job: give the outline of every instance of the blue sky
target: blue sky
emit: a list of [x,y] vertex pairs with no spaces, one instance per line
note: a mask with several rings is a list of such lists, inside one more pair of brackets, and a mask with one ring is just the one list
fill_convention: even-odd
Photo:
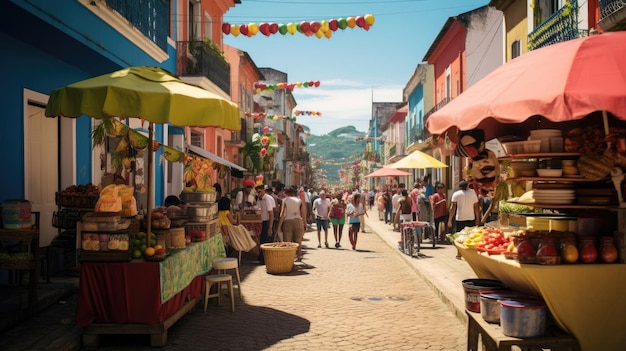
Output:
[[374,14],[375,22],[368,31],[358,27],[338,30],[329,39],[312,36],[308,37],[300,33],[283,35],[279,33],[268,36],[259,33],[253,37],[225,35],[224,42],[248,53],[258,67],[268,67],[287,73],[290,83],[320,80],[320,86],[316,88],[294,88],[293,93],[297,103],[297,110],[322,112],[322,117],[299,116],[297,122],[310,127],[312,134],[321,135],[343,126],[353,125],[360,131],[367,131],[371,117],[371,102],[402,102],[402,90],[448,18],[486,5],[488,0],[263,0],[243,0],[225,14],[224,21],[233,24],[263,23],[296,23],[344,18]]

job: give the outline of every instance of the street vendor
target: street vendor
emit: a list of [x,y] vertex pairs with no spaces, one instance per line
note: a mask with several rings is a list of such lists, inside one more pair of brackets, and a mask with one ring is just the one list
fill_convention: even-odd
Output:
[[243,189],[238,192],[235,199],[235,205],[238,210],[242,210],[247,207],[251,207],[255,205],[256,201],[254,194],[252,192],[255,185],[254,181],[250,179],[243,180]]

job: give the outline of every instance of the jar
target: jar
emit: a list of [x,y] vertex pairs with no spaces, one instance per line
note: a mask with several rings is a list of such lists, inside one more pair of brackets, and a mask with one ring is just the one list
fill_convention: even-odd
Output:
[[600,253],[601,260],[606,263],[612,263],[616,261],[618,257],[618,252],[614,242],[613,238],[609,236],[605,236],[601,238]]
[[540,239],[536,255],[537,263],[542,264],[556,264],[560,263],[560,257],[557,250],[555,243],[555,239],[552,237],[544,237]]
[[563,263],[574,263],[578,260],[579,256],[579,252],[577,247],[575,238],[573,236],[569,236],[561,239],[560,243],[561,259]]
[[536,251],[534,247],[531,242],[529,237],[525,235],[521,235],[514,238],[515,245],[518,256],[518,261],[521,263],[535,263],[536,257]]
[[593,237],[581,237],[579,244],[579,250],[581,261],[584,263],[593,263],[597,260],[598,256],[598,252],[594,241],[595,241]]

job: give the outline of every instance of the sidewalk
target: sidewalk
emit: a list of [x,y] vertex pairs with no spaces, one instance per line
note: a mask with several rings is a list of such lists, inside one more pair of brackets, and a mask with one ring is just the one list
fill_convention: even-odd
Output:
[[[398,254],[404,258],[406,262],[410,264],[418,275],[424,278],[427,283],[435,290],[443,302],[447,304],[462,321],[466,322],[464,291],[462,287],[462,280],[476,278],[476,275],[467,262],[456,258],[457,250],[453,245],[439,244],[434,248],[429,240],[426,240],[420,251],[419,257],[411,258],[398,250]],[[378,219],[378,213],[376,209],[368,210],[368,216],[365,220],[367,233],[363,235],[373,232],[380,236],[390,247],[397,249],[401,233],[393,231],[393,227]]]

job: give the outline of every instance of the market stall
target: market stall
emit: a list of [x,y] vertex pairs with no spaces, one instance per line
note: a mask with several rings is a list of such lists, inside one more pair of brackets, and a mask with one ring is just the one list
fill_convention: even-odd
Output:
[[[554,249],[556,253],[532,263],[509,259],[500,254],[489,255],[476,250],[476,246],[455,244],[460,253],[480,278],[499,279],[512,289],[543,297],[557,325],[577,338],[583,350],[622,350],[625,341],[623,317],[626,305],[621,298],[626,272],[624,243],[626,205],[622,191],[626,172],[625,98],[626,84],[622,74],[626,57],[625,32],[613,32],[567,41],[529,52],[499,67],[429,117],[425,125],[431,134],[444,135],[457,143],[456,155],[472,158],[472,172],[494,170],[498,164],[507,171],[509,189],[519,193],[504,199],[556,215],[567,215],[575,218],[577,227],[557,230],[570,232],[573,242],[589,241],[599,243],[603,236],[620,249],[617,263],[601,263],[600,253],[585,263],[585,253],[582,248],[571,264],[557,264],[566,258],[560,248]],[[507,156],[497,158],[485,148],[484,142],[513,136],[518,138],[503,146]],[[583,222],[589,222],[589,215],[604,218],[586,229]],[[558,235],[553,228],[542,228],[544,238]],[[498,182],[499,172],[492,179]]]
[[[128,334],[130,329],[129,325],[135,325],[136,333],[156,335],[152,340],[152,346],[162,346],[166,340],[168,320],[173,316],[183,309],[189,309],[201,300],[204,289],[204,275],[210,271],[213,259],[226,256],[221,234],[216,234],[204,241],[193,243],[183,250],[172,250],[171,256],[160,262],[150,262],[142,260],[134,260],[130,262],[86,262],[82,264],[78,296],[77,323],[84,328],[84,332],[87,343],[97,344],[97,334]],[[137,330],[137,324],[144,327]]]
[[626,315],[626,302],[623,298],[623,292],[626,287],[626,264],[599,264],[547,265],[521,264],[514,260],[507,259],[502,255],[490,255],[456,244],[459,251],[479,278],[494,279],[500,280],[512,289],[529,294],[540,296],[544,299],[556,323],[563,329],[577,338],[583,350],[622,350],[626,342],[624,315]]

